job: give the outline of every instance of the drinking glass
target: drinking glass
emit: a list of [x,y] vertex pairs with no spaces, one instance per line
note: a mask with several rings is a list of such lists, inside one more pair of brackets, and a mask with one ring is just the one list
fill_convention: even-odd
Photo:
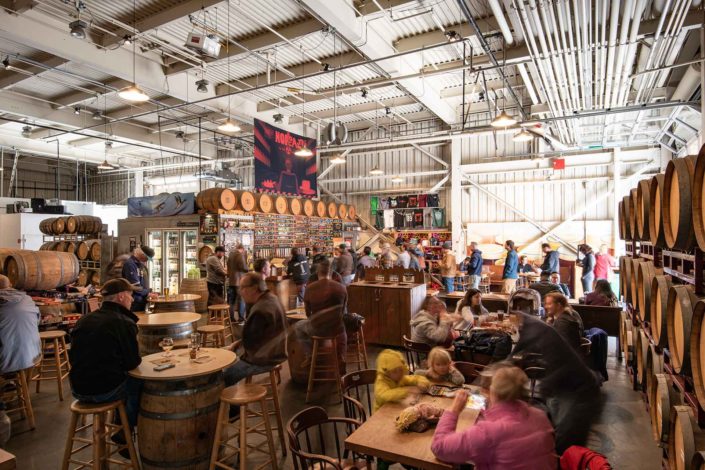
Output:
[[169,289],[168,287],[164,287],[163,292],[166,299],[168,299],[169,295]]
[[165,337],[160,341],[159,345],[164,351],[163,357],[168,357],[172,354],[169,352],[173,349],[174,345],[173,339],[170,337]]

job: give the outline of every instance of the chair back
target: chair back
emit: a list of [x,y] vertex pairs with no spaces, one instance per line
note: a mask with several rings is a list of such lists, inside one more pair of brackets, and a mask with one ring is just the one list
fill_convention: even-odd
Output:
[[347,374],[342,377],[343,402],[344,412],[346,418],[354,419],[363,423],[372,412],[373,390],[377,372],[373,369],[366,369]]
[[462,374],[465,380],[465,384],[472,384],[480,376],[480,372],[486,367],[483,365],[469,362],[459,361],[452,363],[456,369]]
[[359,422],[346,418],[329,417],[324,409],[320,407],[310,407],[303,410],[291,418],[287,425],[287,431],[290,449],[295,470],[307,470],[311,468],[326,468],[338,470],[343,470],[343,461],[347,458],[347,453],[344,448],[344,440],[359,427]]
[[413,341],[404,335],[402,339],[405,350],[406,359],[411,373],[413,373],[417,369],[422,368],[422,363],[426,358],[431,349],[431,346],[427,344]]

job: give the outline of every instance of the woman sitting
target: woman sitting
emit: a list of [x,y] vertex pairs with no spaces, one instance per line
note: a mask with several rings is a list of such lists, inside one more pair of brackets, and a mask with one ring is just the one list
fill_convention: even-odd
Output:
[[424,300],[421,306],[421,310],[414,316],[410,322],[411,330],[411,340],[417,342],[426,344],[430,346],[440,346],[449,347],[452,343],[453,338],[451,332],[451,326],[458,319],[457,315],[447,313],[445,304],[439,299],[428,295]]
[[604,306],[618,306],[618,300],[612,290],[610,283],[604,279],[598,279],[595,284],[594,291],[587,294],[584,298],[585,305]]
[[453,464],[462,464],[472,460],[476,470],[490,469],[537,470],[556,470],[557,464],[553,427],[544,412],[529,406],[522,399],[528,379],[525,373],[517,367],[505,366],[496,370],[491,383],[488,409],[483,411],[475,424],[463,430],[456,431],[459,414],[466,408],[468,395],[465,390],[457,391],[452,407],[445,411],[438,424],[433,439],[431,449],[438,459]]
[[579,314],[570,307],[568,300],[564,295],[557,292],[551,292],[546,295],[544,308],[546,312],[546,319],[548,324],[552,325],[555,330],[574,348],[579,352],[581,345],[581,340],[584,335],[584,328],[582,320]]
[[482,294],[480,290],[470,288],[472,289],[468,289],[464,297],[456,306],[455,312],[460,318],[453,326],[454,329],[466,329],[473,326],[475,321],[475,318],[489,313],[487,309],[482,305]]

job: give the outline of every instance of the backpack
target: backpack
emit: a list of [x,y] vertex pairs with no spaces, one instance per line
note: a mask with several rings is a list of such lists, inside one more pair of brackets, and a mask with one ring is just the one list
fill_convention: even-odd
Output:
[[479,362],[473,359],[475,354],[480,354],[490,356],[493,362],[505,359],[511,353],[512,345],[511,336],[505,332],[489,330],[471,330],[468,336],[459,338],[453,342],[455,356],[455,360],[469,362]]
[[[509,312],[516,311],[522,311],[527,314],[532,315],[539,315],[542,306],[541,295],[536,290],[527,288],[519,288],[513,293],[512,293],[508,302],[508,308]],[[532,306],[527,309],[529,304]]]
[[560,470],[611,470],[612,468],[605,456],[601,454],[584,447],[574,445],[568,448],[563,454],[560,459]]

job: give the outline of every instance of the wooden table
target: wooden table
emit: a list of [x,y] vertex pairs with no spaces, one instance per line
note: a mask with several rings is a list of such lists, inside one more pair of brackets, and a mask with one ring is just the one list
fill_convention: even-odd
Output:
[[162,295],[149,300],[149,302],[153,304],[153,312],[158,313],[178,311],[182,311],[195,312],[195,301],[200,299],[202,296],[195,294],[178,294],[174,295],[170,295],[166,297]]
[[171,337],[174,341],[175,347],[187,345],[190,340],[190,335],[196,332],[196,328],[195,323],[201,319],[201,315],[193,312],[164,312],[166,313],[144,314],[137,314],[138,318],[138,341],[140,354],[147,355],[161,351],[159,343],[164,337]]
[[[204,470],[208,468],[216,426],[220,394],[224,386],[222,370],[236,362],[236,354],[226,349],[203,348],[198,356],[211,356],[211,360],[200,364],[189,360],[189,350],[173,351],[171,358],[165,358],[159,353],[143,357],[140,366],[129,372],[130,376],[144,380],[140,404],[138,427],[139,450],[144,470],[162,470],[166,468],[188,468],[194,470]],[[168,359],[176,363],[176,367],[160,371],[154,371],[155,363]]]
[[305,309],[303,308],[297,308],[289,310],[286,313],[287,319],[298,321],[303,320],[307,318],[306,316]]
[[[345,440],[346,449],[363,454],[381,458],[390,462],[395,462],[425,470],[447,470],[452,469],[453,465],[438,461],[430,449],[435,427],[421,433],[400,433],[395,426],[395,419],[406,406],[396,403],[387,403],[365,421],[362,425]],[[465,408],[459,417],[457,430],[462,430],[474,424],[480,411]],[[423,395],[420,402],[432,402],[445,409],[451,406],[453,399]]]

